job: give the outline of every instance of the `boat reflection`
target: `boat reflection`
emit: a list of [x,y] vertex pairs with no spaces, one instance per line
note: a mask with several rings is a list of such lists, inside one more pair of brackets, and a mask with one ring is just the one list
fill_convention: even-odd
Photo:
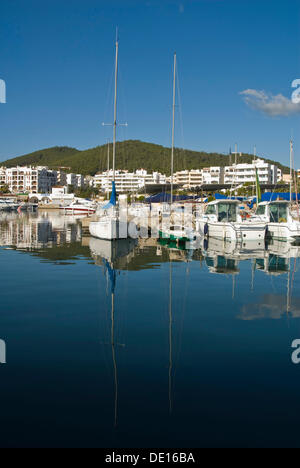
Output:
[[121,269],[127,269],[129,263],[132,257],[133,258],[135,254],[134,250],[138,243],[137,239],[129,239],[131,238],[110,241],[108,240],[102,240],[92,237],[90,237],[89,244],[91,255],[94,260],[96,265],[102,265],[104,259],[109,263],[112,268]]
[[110,341],[114,383],[114,427],[117,427],[118,419],[118,390],[119,382],[118,371],[117,348],[125,345],[119,343],[116,337],[115,323],[116,301],[117,272],[121,270],[126,270],[131,259],[134,255],[134,250],[138,243],[137,239],[129,239],[131,238],[110,241],[108,240],[103,240],[91,237],[89,241],[89,244],[91,255],[96,265],[102,266],[107,282],[107,297],[110,301],[109,306],[109,311],[111,327],[110,334]]
[[205,262],[208,268],[211,273],[230,274],[239,274],[240,270],[239,265],[241,261],[253,260],[254,270],[264,271],[266,274],[277,275],[284,274],[289,272],[289,264],[291,259],[297,259],[300,255],[300,246],[289,242],[271,241],[273,242],[265,244],[263,241],[251,241],[239,243],[237,242],[228,242],[216,239],[205,239],[203,245],[203,255],[205,258]]

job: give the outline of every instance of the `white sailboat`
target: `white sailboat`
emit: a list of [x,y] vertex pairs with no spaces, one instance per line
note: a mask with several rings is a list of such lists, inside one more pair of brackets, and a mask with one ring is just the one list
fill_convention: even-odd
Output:
[[177,56],[175,52],[174,56],[173,75],[173,94],[172,117],[172,136],[171,159],[171,186],[170,209],[170,214],[168,213],[165,214],[165,221],[163,216],[163,220],[161,228],[159,231],[159,237],[163,239],[169,239],[170,241],[174,241],[178,243],[182,243],[194,241],[198,238],[195,232],[192,227],[192,222],[188,223],[191,225],[189,227],[185,226],[183,222],[177,222],[175,218],[175,212],[173,209],[172,211],[174,199],[173,193],[174,183],[174,160],[175,138],[175,119],[176,97],[176,78]]
[[112,193],[109,203],[100,208],[100,213],[96,212],[100,216],[98,221],[91,221],[89,228],[90,234],[95,238],[107,240],[126,239],[128,236],[127,207],[121,210],[117,202],[117,198],[115,182],[115,170],[116,148],[117,109],[117,91],[118,69],[118,49],[119,45],[117,36],[116,43],[115,72],[115,85],[114,108],[113,137],[113,170]]

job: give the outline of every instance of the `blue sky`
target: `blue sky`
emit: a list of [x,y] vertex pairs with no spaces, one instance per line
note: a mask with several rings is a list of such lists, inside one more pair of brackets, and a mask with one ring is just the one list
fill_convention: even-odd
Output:
[[170,146],[171,133],[172,72],[173,52],[177,52],[180,89],[180,105],[176,112],[176,146],[198,150],[226,152],[237,142],[240,151],[251,152],[256,143],[258,154],[287,163],[289,158],[289,140],[292,129],[294,134],[296,165],[300,167],[300,105],[291,105],[292,81],[300,77],[300,2],[296,0],[106,0],[50,0],[2,0],[0,6],[0,79],[5,80],[7,88],[7,104],[0,104],[0,160],[48,147],[65,145],[83,149],[105,143],[112,133],[110,128],[103,128],[100,123],[112,121],[113,77],[115,26],[119,27],[120,49],[119,102],[119,122],[128,121],[128,128],[119,127],[117,139],[138,139]]

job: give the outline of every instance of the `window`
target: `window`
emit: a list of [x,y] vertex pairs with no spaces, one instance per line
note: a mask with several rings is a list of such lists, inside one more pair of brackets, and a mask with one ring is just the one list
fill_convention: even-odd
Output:
[[283,223],[287,222],[288,212],[288,205],[286,204],[273,204],[275,205],[270,205],[270,221],[272,222],[279,223]]
[[260,206],[259,206],[256,211],[256,215],[260,216],[261,215],[265,215],[266,210],[266,206],[264,205]]
[[205,214],[208,215],[216,214],[216,205],[208,205],[207,209],[206,210]]
[[287,223],[287,205],[283,204],[284,205],[279,205],[279,222]]
[[219,207],[218,217],[218,221],[221,222],[236,222],[236,217],[237,219],[236,212],[236,204],[234,203],[221,203],[217,206]]
[[276,223],[278,223],[279,218],[278,217],[278,206],[276,205],[270,205],[270,221]]

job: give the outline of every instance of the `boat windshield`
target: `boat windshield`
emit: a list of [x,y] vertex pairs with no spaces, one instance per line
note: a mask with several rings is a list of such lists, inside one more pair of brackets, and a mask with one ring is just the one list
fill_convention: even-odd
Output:
[[220,203],[218,206],[218,221],[221,222],[236,222],[237,220],[237,212],[236,205],[233,203]]
[[261,216],[261,215],[265,215],[266,211],[266,205],[261,205],[260,207],[259,205],[256,211],[256,215]]
[[216,214],[216,205],[208,205],[206,209],[205,214],[208,215]]
[[276,223],[285,223],[287,222],[288,212],[288,205],[286,204],[271,204],[270,207],[270,221]]

